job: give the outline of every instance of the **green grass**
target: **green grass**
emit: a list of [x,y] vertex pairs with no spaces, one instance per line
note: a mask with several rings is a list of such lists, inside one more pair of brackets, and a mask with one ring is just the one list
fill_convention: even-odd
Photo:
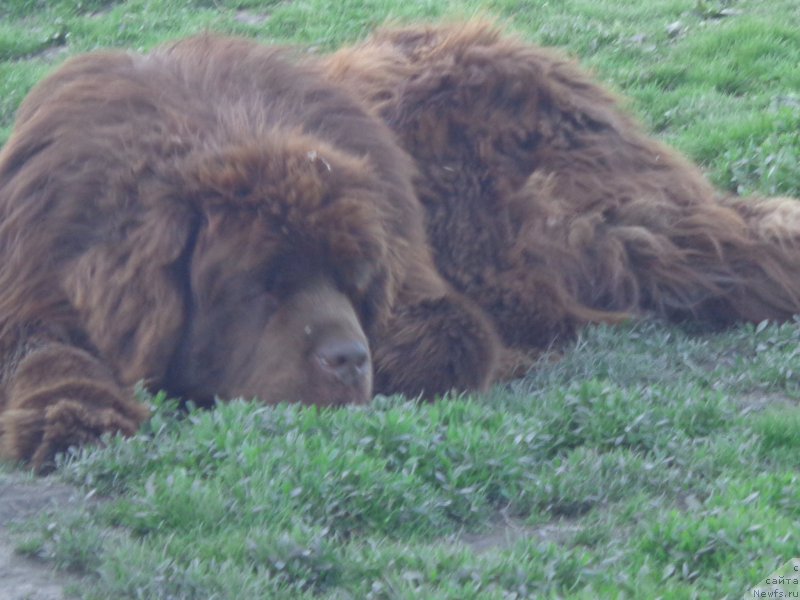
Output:
[[154,399],[158,412],[136,439],[111,441],[107,448],[82,451],[60,467],[59,476],[93,491],[105,500],[89,508],[41,518],[19,539],[22,552],[52,560],[59,568],[92,575],[85,598],[279,598],[320,597],[326,598],[691,597],[737,597],[799,551],[795,533],[800,517],[800,423],[796,405],[800,384],[796,375],[800,330],[794,322],[778,327],[744,327],[722,334],[694,336],[680,330],[645,324],[622,329],[592,328],[560,362],[544,366],[531,377],[485,394],[418,406],[396,398],[379,398],[369,407],[331,411],[236,402],[182,416],[163,396]]
[[[379,398],[368,408],[332,411],[236,402],[182,416],[164,397],[154,399],[158,411],[138,437],[72,456],[57,474],[104,499],[82,510],[44,516],[18,534],[19,550],[88,577],[79,594],[87,598],[699,598],[742,597],[751,586],[800,552],[797,534],[800,514],[800,322],[777,326],[747,326],[715,335],[650,324],[590,329],[559,361],[544,363],[530,377],[479,395],[419,406],[396,398]],[[530,40],[565,48],[622,95],[648,128],[705,166],[717,185],[733,191],[800,196],[800,5],[794,0],[586,0],[344,1],[172,0],[6,0],[0,4],[0,143],[10,134],[14,111],[31,86],[69,55],[99,47],[148,48],[165,39],[209,29],[309,45],[323,51],[360,38],[376,23],[489,14]]]

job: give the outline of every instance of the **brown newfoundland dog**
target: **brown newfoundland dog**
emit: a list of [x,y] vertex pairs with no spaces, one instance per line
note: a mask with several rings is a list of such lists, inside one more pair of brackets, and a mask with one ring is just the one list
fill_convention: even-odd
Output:
[[368,402],[373,392],[434,396],[451,389],[479,389],[526,366],[527,357],[593,321],[613,321],[644,312],[725,324],[737,320],[785,319],[800,309],[800,206],[795,200],[720,199],[696,168],[647,136],[616,107],[615,99],[563,57],[503,36],[486,23],[387,31],[328,57],[305,58],[243,40],[200,35],[145,55],[97,53],[73,59],[37,87],[21,106],[13,135],[0,155],[0,455],[46,469],[57,452],[113,431],[131,435],[149,412],[130,393],[137,380],[205,405],[216,396],[333,405]]

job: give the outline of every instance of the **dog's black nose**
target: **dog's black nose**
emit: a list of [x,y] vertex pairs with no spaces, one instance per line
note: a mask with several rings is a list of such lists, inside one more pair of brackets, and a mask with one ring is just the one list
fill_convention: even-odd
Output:
[[315,356],[318,364],[322,371],[332,376],[341,383],[351,387],[356,387],[362,384],[371,367],[369,350],[363,342],[354,340],[340,340],[334,339],[322,343],[315,349]]

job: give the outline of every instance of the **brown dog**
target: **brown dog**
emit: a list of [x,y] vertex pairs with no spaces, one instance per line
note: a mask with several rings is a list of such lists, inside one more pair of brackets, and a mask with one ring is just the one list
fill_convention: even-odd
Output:
[[451,389],[478,389],[513,372],[529,353],[571,336],[582,324],[653,312],[674,319],[696,318],[723,324],[738,320],[785,319],[800,309],[800,207],[795,200],[719,199],[699,170],[648,136],[617,108],[615,99],[560,55],[507,38],[485,23],[385,31],[329,57],[300,59],[247,41],[200,36],[143,56],[101,53],[74,59],[34,90],[21,108],[13,135],[0,158],[0,453],[46,467],[56,452],[110,432],[132,433],[148,412],[129,395],[136,380],[206,403],[216,395],[335,405],[365,402],[374,391],[433,395]]

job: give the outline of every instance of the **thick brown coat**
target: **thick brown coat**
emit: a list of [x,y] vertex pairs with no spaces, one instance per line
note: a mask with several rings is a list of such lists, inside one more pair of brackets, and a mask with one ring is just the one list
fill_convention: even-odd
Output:
[[327,57],[301,57],[250,42],[210,36],[190,38],[144,56],[103,52],[73,59],[35,89],[24,103],[10,141],[0,155],[0,455],[47,467],[56,452],[112,432],[133,433],[148,413],[130,394],[136,381],[204,402],[238,395],[330,405],[366,402],[372,391],[433,395],[451,389],[479,389],[525,365],[538,350],[570,338],[584,324],[646,314],[724,324],[739,320],[785,319],[800,311],[800,204],[792,199],[721,198],[692,164],[649,136],[619,108],[617,100],[562,55],[502,35],[491,24],[476,23],[388,30]]
[[674,320],[697,319],[724,325],[739,320],[786,319],[800,311],[800,203],[792,199],[723,198],[711,187],[698,168],[649,135],[620,109],[616,98],[560,53],[527,44],[481,21],[447,26],[402,28],[379,31],[362,44],[343,49],[325,60],[330,78],[358,95],[396,134],[401,144],[417,161],[416,191],[426,211],[428,236],[440,272],[460,291],[478,303],[493,319],[505,342],[520,349],[548,347],[589,321],[615,320],[615,316],[654,313]]

